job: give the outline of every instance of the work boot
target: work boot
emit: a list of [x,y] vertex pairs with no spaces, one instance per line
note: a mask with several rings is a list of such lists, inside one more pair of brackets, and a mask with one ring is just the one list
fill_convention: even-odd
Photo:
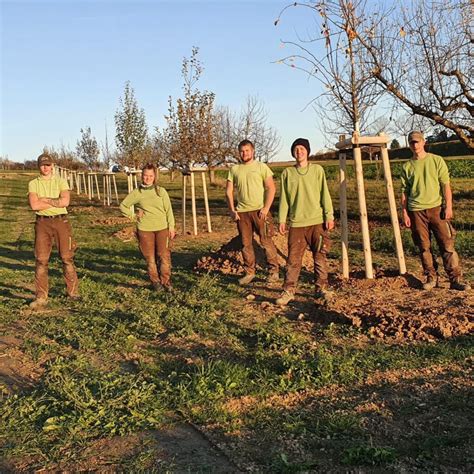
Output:
[[325,302],[329,302],[334,296],[334,292],[330,290],[327,288],[317,288],[315,294],[315,299],[324,301]]
[[463,291],[470,290],[471,288],[470,284],[467,282],[463,282],[459,279],[461,278],[456,278],[450,281],[450,289],[458,290],[459,291]]
[[238,280],[239,285],[243,286],[248,284],[252,282],[255,278],[255,274],[249,273],[242,277]]
[[276,304],[283,306],[287,305],[288,303],[294,299],[294,292],[290,290],[284,290],[278,299],[276,299]]
[[275,283],[280,281],[280,277],[278,272],[273,272],[268,274],[266,281],[269,283]]
[[45,298],[36,298],[36,299],[32,301],[29,305],[30,309],[35,310],[37,310],[42,309],[46,307],[48,303],[48,300]]
[[438,283],[438,279],[436,276],[428,275],[425,283],[423,283],[423,289],[426,290],[431,290],[436,287],[437,287]]

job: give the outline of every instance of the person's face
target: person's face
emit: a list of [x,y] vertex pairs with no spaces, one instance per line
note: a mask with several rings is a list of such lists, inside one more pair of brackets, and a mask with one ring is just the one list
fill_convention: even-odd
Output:
[[52,173],[52,164],[41,164],[39,167],[40,174],[43,176],[50,176]]
[[254,149],[251,145],[247,144],[242,146],[241,146],[239,150],[240,157],[242,162],[245,163],[252,161],[254,157]]
[[154,184],[155,178],[155,174],[153,170],[151,169],[145,169],[142,173],[142,181],[145,186],[148,186]]
[[424,150],[425,140],[416,139],[409,141],[409,145],[412,152],[416,154],[422,153]]
[[295,158],[298,163],[306,161],[308,157],[308,153],[306,148],[305,147],[301,145],[297,145],[294,150],[294,152]]

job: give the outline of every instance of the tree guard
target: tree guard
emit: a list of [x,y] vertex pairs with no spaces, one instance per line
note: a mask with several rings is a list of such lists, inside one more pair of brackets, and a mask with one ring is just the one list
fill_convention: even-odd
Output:
[[346,195],[347,187],[346,164],[346,155],[345,150],[352,150],[356,175],[360,219],[363,242],[366,278],[370,279],[374,278],[372,260],[365,193],[361,152],[361,145],[377,146],[381,147],[381,152],[390,213],[400,274],[406,274],[406,267],[395,198],[387,147],[387,143],[391,140],[385,135],[362,137],[355,131],[350,139],[346,139],[342,135],[336,146],[339,151],[339,183],[341,226],[342,259],[343,277],[349,278],[348,242],[347,201]]
[[196,201],[195,180],[195,174],[200,173],[202,177],[203,193],[206,217],[207,229],[210,234],[212,230],[208,198],[206,178],[207,169],[195,167],[193,168],[186,168],[181,170],[182,174],[182,233],[185,234],[186,230],[186,199],[187,177],[190,176],[191,198],[191,205],[193,225],[193,236],[198,234]]

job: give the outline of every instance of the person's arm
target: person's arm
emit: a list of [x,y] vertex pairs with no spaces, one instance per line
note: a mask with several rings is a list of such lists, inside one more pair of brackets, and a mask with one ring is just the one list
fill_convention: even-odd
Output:
[[59,208],[68,207],[70,203],[70,190],[62,190],[58,198],[54,198],[38,197],[37,193],[31,191],[28,195],[30,208],[34,211],[38,211],[45,210],[52,208]]
[[405,192],[402,192],[401,196],[402,216],[403,222],[406,227],[409,228],[411,227],[411,222],[410,218],[408,214],[407,206],[408,200],[406,195]]
[[451,187],[449,182],[448,182],[443,185],[443,192],[445,204],[445,220],[449,220],[453,218],[452,194],[452,192]]
[[334,214],[331,196],[329,190],[325,174],[323,169],[322,174],[321,185],[321,206],[323,210],[324,228],[327,230],[333,230],[335,226],[334,221]]
[[121,202],[119,207],[122,214],[123,215],[133,221],[137,221],[136,216],[134,212],[133,206],[137,204],[138,200],[136,197],[136,190],[134,190],[126,196],[126,198]]
[[167,191],[162,188],[160,189],[163,194],[163,201],[169,232],[169,238],[170,240],[174,239],[176,235],[175,226],[175,221],[174,214],[172,208],[170,199]]
[[261,219],[265,219],[270,210],[272,204],[275,196],[276,190],[275,184],[272,176],[270,176],[265,179],[264,183],[265,189],[265,198],[264,207],[259,211],[258,216]]
[[285,178],[286,173],[283,172],[280,179],[280,192],[279,209],[278,213],[279,231],[281,235],[285,234],[286,230],[286,221],[288,213],[289,208],[286,189]]
[[240,217],[238,213],[235,209],[234,202],[234,189],[233,182],[229,180],[227,181],[226,190],[226,198],[229,211],[231,216],[234,221],[239,221]]

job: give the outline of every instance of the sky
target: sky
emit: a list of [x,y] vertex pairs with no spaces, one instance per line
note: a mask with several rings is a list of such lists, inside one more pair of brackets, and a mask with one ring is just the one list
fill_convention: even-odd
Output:
[[306,78],[305,73],[276,62],[290,52],[281,45],[281,40],[293,40],[307,21],[307,12],[297,8],[288,9],[277,27],[273,23],[288,2],[277,0],[220,0],[128,1],[114,0],[8,1],[0,0],[1,32],[0,106],[1,110],[0,155],[18,162],[37,158],[44,146],[75,148],[81,128],[90,127],[98,142],[104,142],[107,127],[109,143],[114,144],[115,130],[114,115],[118,108],[126,80],[131,82],[139,107],[144,109],[149,130],[164,126],[169,95],[177,99],[181,94],[181,66],[183,57],[189,57],[193,46],[199,47],[199,57],[204,67],[198,88],[216,93],[216,103],[239,112],[249,95],[258,96],[263,102],[268,113],[268,123],[280,133],[282,145],[276,160],[289,160],[291,143],[298,137],[306,137],[310,140],[313,152],[327,146],[317,124],[317,115],[311,107],[304,108],[320,91],[317,81]]

